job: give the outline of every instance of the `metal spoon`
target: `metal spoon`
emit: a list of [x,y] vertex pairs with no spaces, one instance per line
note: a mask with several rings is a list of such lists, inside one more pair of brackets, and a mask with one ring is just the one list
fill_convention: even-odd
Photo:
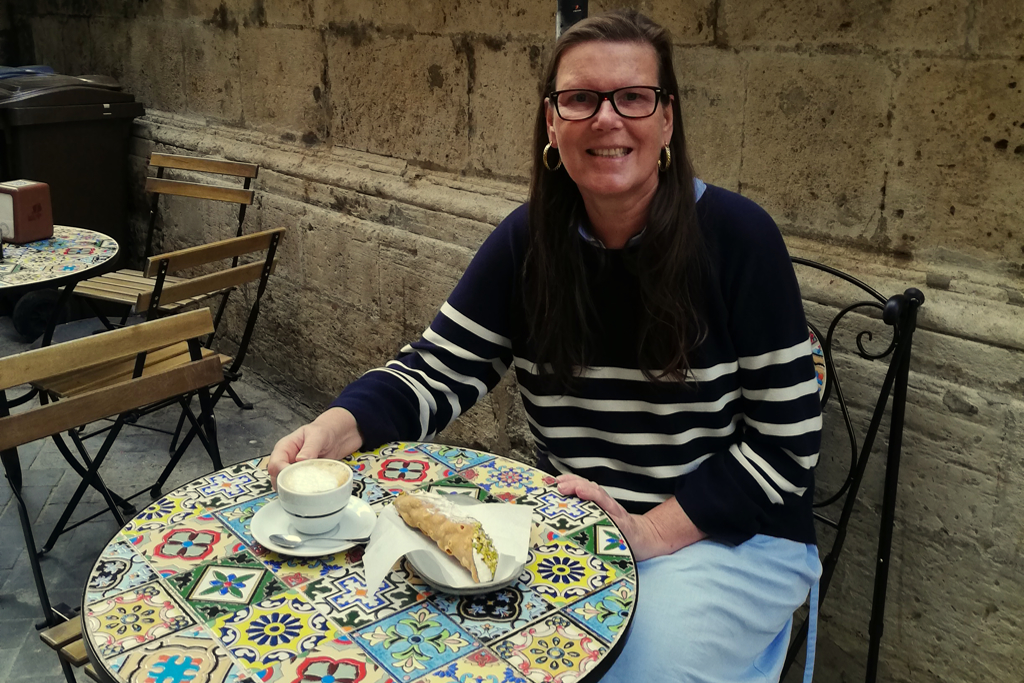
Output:
[[268,539],[273,543],[281,547],[289,549],[294,549],[309,544],[315,544],[338,545],[346,542],[363,543],[369,540],[368,538],[340,538],[336,537],[328,538],[311,538],[305,539],[297,535],[289,534],[271,534]]

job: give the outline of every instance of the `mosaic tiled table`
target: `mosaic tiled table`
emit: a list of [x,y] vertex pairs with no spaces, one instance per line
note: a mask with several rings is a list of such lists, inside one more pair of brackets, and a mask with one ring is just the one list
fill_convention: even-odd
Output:
[[85,272],[99,267],[113,259],[118,254],[118,243],[114,239],[97,232],[81,228],[55,225],[53,238],[20,245],[3,243],[3,259],[0,263],[0,291],[6,289],[60,284],[63,279],[83,277]]
[[397,443],[350,457],[356,476],[354,492],[379,513],[398,492],[422,489],[475,496],[482,501],[531,506],[534,510],[529,561],[513,585],[484,595],[458,597],[435,591],[420,580],[404,560],[397,563],[375,595],[368,595],[363,581],[362,546],[317,558],[291,558],[265,549],[254,540],[248,527],[256,511],[274,497],[263,458],[237,464],[184,486],[147,507],[110,541],[91,571],[84,598],[85,641],[102,677],[133,683],[277,682],[334,683],[369,682],[571,682],[598,678],[619,653],[631,623],[637,591],[634,558],[618,530],[596,504],[559,495],[551,477],[522,463],[485,453],[431,444]]

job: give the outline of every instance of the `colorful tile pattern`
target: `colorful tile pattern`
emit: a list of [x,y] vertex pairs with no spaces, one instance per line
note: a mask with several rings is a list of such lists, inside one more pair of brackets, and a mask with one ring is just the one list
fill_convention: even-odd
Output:
[[336,630],[316,608],[298,592],[294,591],[265,600],[211,622],[211,630],[235,657],[259,668],[264,668],[278,662],[294,659],[315,648],[323,640],[336,638]]
[[86,629],[97,652],[103,657],[119,654],[137,646],[194,625],[194,621],[160,584],[154,582],[88,606],[85,612]]
[[207,622],[242,609],[252,604],[285,592],[290,589],[266,567],[248,552],[244,551],[220,561],[202,565],[189,572],[182,572],[168,578],[167,583],[176,590],[202,621]]
[[205,629],[198,628],[176,633],[160,640],[140,647],[119,658],[116,665],[110,668],[123,680],[160,681],[164,683],[230,683],[239,679],[245,671],[233,662],[227,651],[216,643]]
[[463,471],[459,474],[496,497],[507,502],[515,502],[531,493],[539,493],[555,484],[552,476],[526,465],[505,459],[495,459]]
[[382,620],[356,634],[354,639],[391,673],[397,680],[409,681],[461,657],[480,647],[480,643],[429,604],[424,603]]
[[635,600],[635,586],[632,580],[627,579],[616,583],[584,599],[568,608],[567,613],[572,617],[608,643],[614,642],[628,624],[631,617]]
[[602,519],[598,523],[567,534],[569,538],[589,552],[597,556],[607,563],[612,565],[621,573],[632,573],[635,568],[634,562],[625,539],[621,532],[608,519]]
[[415,448],[429,455],[434,459],[457,471],[476,466],[488,461],[494,460],[495,456],[458,447],[454,447],[435,444],[420,444]]
[[432,682],[447,681],[457,681],[461,683],[529,683],[527,679],[522,677],[504,661],[500,659],[488,649],[482,648],[433,672],[426,677],[419,680]]
[[253,539],[249,526],[256,511],[277,495],[270,490],[265,458],[240,463],[188,484],[149,506],[114,537],[91,571],[84,610],[86,632],[108,670],[127,683],[310,683],[456,681],[462,683],[547,681],[573,683],[586,675],[625,634],[636,598],[633,560],[614,526],[597,506],[557,495],[551,477],[520,463],[483,453],[431,444],[396,443],[349,458],[356,471],[355,493],[380,511],[398,491],[421,489],[531,506],[534,510],[530,559],[515,584],[477,597],[434,592],[404,561],[397,563],[375,595],[366,594],[360,546],[322,557],[292,558],[267,551]]
[[556,609],[556,608],[533,593],[526,582],[521,580],[508,587],[481,595],[457,596],[439,593],[429,599],[439,610],[483,642],[488,643],[521,628]]
[[118,252],[118,243],[108,236],[86,229],[55,225],[52,238],[20,245],[3,243],[3,260],[0,264],[0,288],[43,282],[74,273],[80,273],[100,266],[116,256]]
[[258,672],[254,678],[262,683],[391,683],[392,678],[350,639],[344,636],[339,636],[332,640],[324,640],[315,648],[304,656],[274,665]]
[[369,595],[361,572],[355,567],[344,573],[338,572],[302,587],[302,592],[316,605],[318,610],[330,617],[344,631],[350,631],[371,624],[382,617],[391,615],[411,605],[424,601],[431,592],[424,584],[417,584],[406,581],[410,573],[407,569],[392,571],[384,580],[375,594]]
[[596,523],[606,518],[602,510],[595,503],[561,495],[555,490],[544,490],[529,493],[518,500],[518,504],[534,505],[534,515],[542,520],[547,525],[562,533],[577,529],[587,525]]
[[159,574],[164,577],[181,572],[189,572],[203,564],[216,561],[244,550],[244,544],[218,521],[212,514],[204,513],[184,518],[179,522],[147,533],[136,548]]
[[561,606],[574,601],[605,586],[617,577],[615,570],[598,558],[565,539],[561,538],[550,544],[532,548],[524,571],[529,574],[529,584],[533,591],[554,605]]
[[138,554],[134,552],[129,544],[115,541],[106,548],[90,574],[85,596],[86,604],[116,595],[154,580],[157,576]]
[[595,636],[573,624],[569,619],[561,616],[554,616],[523,630],[496,644],[493,649],[502,658],[513,665],[520,674],[533,681],[556,683],[572,683],[578,680],[595,666],[608,650]]

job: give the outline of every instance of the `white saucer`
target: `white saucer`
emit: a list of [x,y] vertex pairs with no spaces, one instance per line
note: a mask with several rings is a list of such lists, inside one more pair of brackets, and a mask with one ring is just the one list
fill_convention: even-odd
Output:
[[428,550],[416,550],[407,554],[406,558],[419,577],[432,587],[444,593],[455,595],[470,595],[490,592],[507,586],[515,582],[523,569],[526,563],[504,562],[508,557],[501,555],[494,580],[484,583],[473,583],[470,573],[456,560],[450,557],[438,548]]
[[[325,542],[334,534],[343,533],[347,536],[362,539],[368,538],[376,523],[377,517],[370,505],[354,496],[346,507],[341,521],[336,529],[326,534],[313,536],[300,533],[291,526],[290,520],[276,498],[259,509],[252,519],[249,529],[252,535],[262,546],[279,554],[300,557],[315,557],[332,554],[348,549],[356,545],[358,541],[338,539],[335,546]],[[268,537],[272,534],[293,534],[305,538],[325,539],[304,547],[288,549],[271,542]]]

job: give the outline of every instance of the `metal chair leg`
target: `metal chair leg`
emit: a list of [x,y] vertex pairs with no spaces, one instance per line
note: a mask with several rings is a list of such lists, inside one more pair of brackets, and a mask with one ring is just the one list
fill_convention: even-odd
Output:
[[52,610],[36,548],[31,522],[28,515],[27,507],[21,493],[22,483],[21,469],[16,448],[0,453],[0,459],[2,463],[16,501],[20,521],[26,546],[26,551],[30,564],[34,581],[42,610],[44,614],[46,627],[53,626],[59,623]]
[[250,402],[243,401],[230,384],[226,384],[226,392],[240,409],[247,410],[253,409],[253,404]]

